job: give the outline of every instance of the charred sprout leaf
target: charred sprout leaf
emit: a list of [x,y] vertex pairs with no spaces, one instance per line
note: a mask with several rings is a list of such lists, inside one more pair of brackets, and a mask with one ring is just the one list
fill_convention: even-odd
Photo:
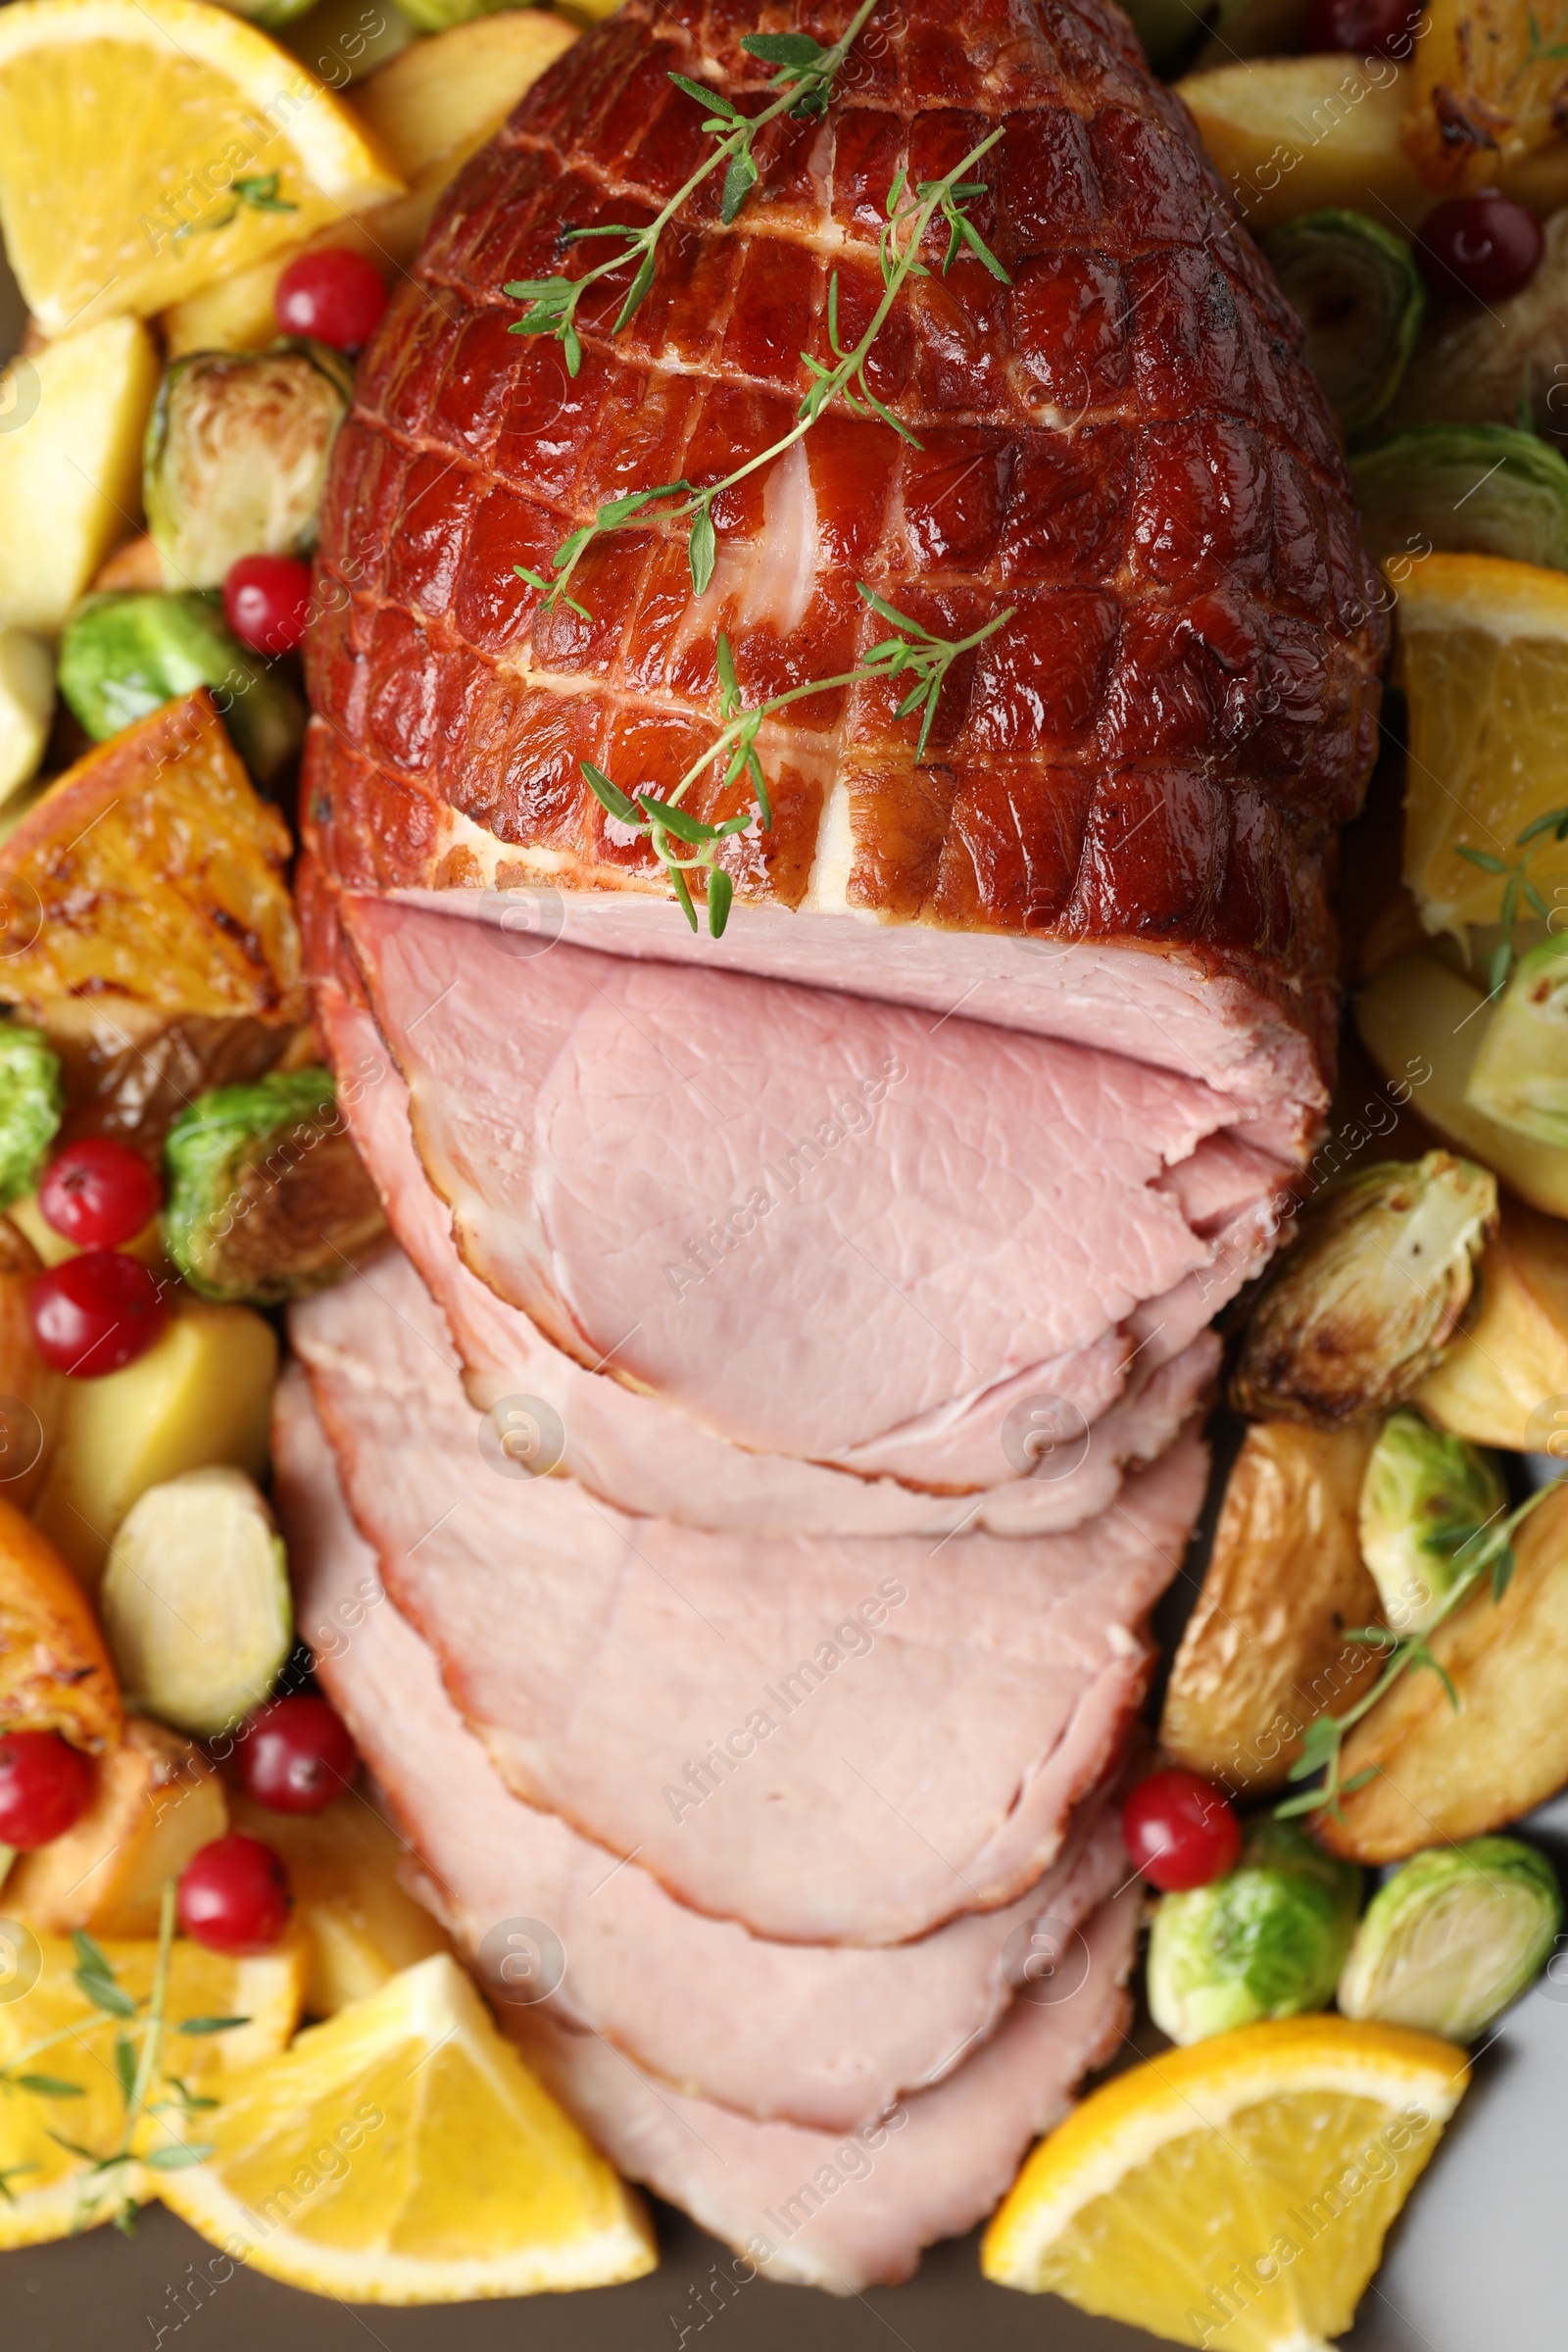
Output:
[[1415,1410],[1401,1408],[1391,1415],[1375,1443],[1361,1490],[1359,1524],[1361,1551],[1376,1583],[1389,1625],[1398,1632],[1425,1634],[1440,1620],[1455,1591],[1470,1578],[1475,1556],[1487,1531],[1507,1507],[1504,1487],[1494,1464],[1477,1447],[1435,1428]]
[[1375,562],[1417,547],[1428,551],[1489,554],[1550,568],[1568,569],[1568,460],[1532,433],[1498,423],[1418,425],[1354,457],[1351,466],[1367,547]]
[[60,1062],[41,1030],[9,1021],[0,1022],[0,1210],[31,1190],[62,1119],[65,1103]]
[[1526,954],[1518,962],[1484,1033],[1465,1092],[1465,1101],[1478,1111],[1520,1133],[1558,1148],[1568,1147],[1568,939],[1553,936]]
[[1375,1894],[1362,1919],[1339,1986],[1339,2006],[1347,2016],[1401,2025],[1463,2042],[1473,2039],[1535,1980],[1550,1956],[1564,1914],[1556,1874],[1544,1853],[1514,1838],[1494,1836],[1422,1852],[1399,1868]]
[[1471,1297],[1475,1262],[1497,1220],[1497,1183],[1488,1170],[1443,1151],[1414,1163],[1383,1163],[1332,1188],[1301,1213],[1299,1238],[1268,1281],[1245,1336],[1230,1394],[1238,1410],[1256,1417],[1294,1419],[1328,1428],[1403,1403],[1441,1358]]
[[1262,241],[1285,294],[1306,326],[1304,354],[1349,437],[1365,432],[1392,403],[1409,363],[1424,313],[1423,284],[1409,244],[1361,213],[1329,210],[1301,217],[1277,228]]
[[133,1504],[114,1540],[100,1595],[104,1625],[129,1704],[199,1738],[219,1738],[268,1696],[294,1643],[286,1556],[269,1506],[251,1479],[239,1469],[219,1466],[195,1470],[149,1490]]
[[218,600],[205,594],[111,591],[89,595],[74,609],[62,637],[59,691],[90,736],[103,742],[169,702],[207,686],[249,771],[260,784],[270,781],[298,751],[306,724],[303,703],[284,676],[239,643],[226,626]]
[[316,1069],[271,1073],[253,1084],[224,1088],[200,1098],[172,1124],[165,1150],[169,1187],[163,1222],[165,1247],[190,1286],[205,1298],[269,1304],[332,1285],[380,1246],[386,1234],[378,1199],[354,1149],[341,1115],[330,1071]]
[[1148,1962],[1148,1997],[1154,2022],[1181,2045],[1246,2025],[1324,2008],[1331,1998],[1354,1932],[1362,1880],[1359,1868],[1329,1859],[1302,1832],[1267,1816],[1250,1825],[1240,1864],[1229,1875],[1200,1888],[1162,1896],[1154,1913]]
[[352,398],[353,369],[340,354],[321,344],[296,339],[259,353],[195,353],[173,363],[166,372],[148,428],[144,459],[144,499],[150,531],[164,563],[165,581],[181,588],[220,588],[234,561],[257,553],[303,555],[315,542],[318,512],[333,440]]

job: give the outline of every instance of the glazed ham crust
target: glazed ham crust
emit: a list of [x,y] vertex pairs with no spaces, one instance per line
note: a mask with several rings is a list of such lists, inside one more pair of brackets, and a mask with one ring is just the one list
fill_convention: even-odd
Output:
[[[509,280],[586,271],[613,247],[563,241],[565,230],[648,220],[710,150],[699,107],[667,79],[678,69],[760,110],[766,72],[740,49],[744,33],[801,24],[829,40],[848,8],[787,12],[762,0],[634,1],[562,59],[457,181],[368,354],[323,510],[306,810],[311,841],[331,873],[364,889],[556,882],[576,890],[665,893],[648,848],[606,815],[581,779],[587,758],[626,788],[668,792],[720,724],[714,639],[728,632],[747,702],[848,668],[887,627],[862,605],[858,583],[952,639],[1014,607],[1007,624],[951,672],[925,757],[885,683],[807,700],[761,735],[775,816],[725,845],[744,901],[967,930],[1143,944],[1257,991],[1323,1048],[1332,1006],[1326,880],[1333,827],[1355,810],[1374,747],[1384,627],[1353,517],[1337,428],[1299,355],[1300,330],[1232,212],[1180,103],[1151,79],[1125,20],[1099,0],[910,0],[860,34],[824,122],[780,122],[759,141],[760,185],[728,228],[710,179],[662,241],[653,293],[614,339],[622,278],[582,304],[582,371],[572,380],[551,337],[516,337]],[[841,340],[858,336],[882,289],[875,249],[894,173],[935,178],[1001,123],[972,216],[1011,283],[967,261],[906,285],[872,352],[868,380],[916,439],[836,407],[791,452],[719,501],[714,582],[693,599],[682,529],[661,520],[597,541],[571,584],[587,620],[520,581],[608,498],[680,477],[711,483],[790,429],[837,272]],[[687,804],[710,817],[746,805],[714,781]]]

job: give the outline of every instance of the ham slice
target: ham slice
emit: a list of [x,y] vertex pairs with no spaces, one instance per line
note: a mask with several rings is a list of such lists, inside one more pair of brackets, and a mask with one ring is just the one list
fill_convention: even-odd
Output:
[[[1334,825],[1354,812],[1375,750],[1384,603],[1357,537],[1339,431],[1300,356],[1300,332],[1173,95],[1153,82],[1123,17],[1098,0],[923,0],[872,20],[823,122],[782,123],[760,143],[758,185],[729,224],[708,180],[662,242],[650,297],[616,335],[627,271],[583,301],[576,374],[549,336],[519,338],[509,281],[587,271],[615,247],[564,241],[563,231],[649,220],[712,149],[672,70],[760,107],[770,72],[741,47],[766,12],[695,0],[635,0],[564,55],[451,187],[364,361],[323,505],[304,804],[312,846],[353,888],[445,894],[496,918],[511,892],[551,892],[567,938],[622,956],[682,956],[1075,1038],[1200,1075],[1289,1156],[1320,1110],[1335,1006],[1327,885]],[[773,812],[724,846],[739,897],[724,942],[692,941],[648,849],[590,796],[579,763],[666,796],[723,724],[716,637],[728,634],[745,702],[843,671],[887,631],[860,587],[949,638],[1009,619],[951,674],[927,746],[885,682],[804,700],[760,738]],[[876,246],[896,173],[912,185],[951,169],[994,126],[974,218],[1007,282],[966,260],[906,287],[871,357],[876,389],[908,435],[840,404],[774,461],[827,342],[829,285],[858,329],[882,292]],[[610,498],[677,479],[711,485],[754,457],[759,469],[719,499],[713,583],[694,600],[674,500],[596,542],[571,581],[578,612],[523,580]],[[715,818],[752,802],[706,774],[687,806]],[[831,0],[811,21],[824,40],[845,25],[850,0]]]
[[1106,1516],[1069,1534],[1004,1541],[971,1533],[946,1540],[738,1537],[625,1516],[563,1478],[517,1476],[466,1397],[443,1325],[411,1266],[397,1256],[291,1310],[291,1331],[336,1452],[351,1510],[379,1554],[391,1595],[435,1649],[449,1690],[513,1789],[646,1870],[685,1902],[784,1941],[902,1943],[960,1912],[1012,1902],[1055,1861],[1073,1804],[1103,1776],[1146,1688],[1151,1653],[1139,1628],[1175,1570],[1201,1498],[1207,1455],[1191,1434],[1132,1481]]
[[1146,1375],[1178,1354],[1267,1252],[1277,1166],[1224,1131],[1227,1105],[1205,1085],[1111,1054],[808,989],[588,955],[568,948],[518,959],[500,932],[373,899],[350,898],[343,918],[381,1031],[409,1082],[415,1137],[468,1265],[579,1364],[665,1401],[730,1445],[966,1494],[1011,1483],[1027,1465],[1032,1415],[1047,1411],[1080,1434],[1122,1396],[1141,1357]]
[[661,1400],[590,1372],[549,1342],[526,1316],[504,1301],[466,1267],[452,1239],[450,1215],[425,1179],[410,1131],[408,1091],[362,1001],[324,953],[312,987],[317,1019],[340,1082],[340,1100],[362,1156],[375,1174],[392,1230],[438,1304],[463,1360],[469,1398],[484,1411],[504,1398],[530,1397],[556,1418],[563,1469],[593,1493],[630,1511],[711,1528],[805,1534],[950,1534],[969,1526],[999,1535],[1038,1534],[1077,1525],[1113,1502],[1126,1467],[1155,1459],[1193,1414],[1217,1372],[1221,1350],[1216,1335],[1205,1329],[1164,1362],[1148,1347],[1135,1358],[1125,1392],[1086,1432],[1066,1426],[1031,1475],[970,1494],[950,1495],[810,1462],[736,1448]]
[[1019,1998],[999,2033],[939,2085],[908,2097],[877,2123],[844,2137],[756,2123],[656,2084],[602,2040],[573,2032],[540,2009],[511,2013],[507,2024],[536,2071],[620,2171],[677,2204],[769,2277],[846,2294],[909,2278],[923,2246],[972,2228],[997,2205],[1033,2139],[1062,2120],[1081,2077],[1111,2060],[1126,2034],[1132,2005],[1122,1988],[1132,1966],[1144,1899],[1135,1886],[1102,1907],[1085,1929],[1085,1976],[1074,1999],[1042,2005]]
[[1081,1923],[1129,1878],[1110,1783],[1080,1805],[1059,1862],[1013,1906],[961,1919],[915,1942],[880,1949],[771,1943],[675,1903],[651,1878],[509,1793],[446,1693],[432,1653],[385,1596],[375,1556],[353,1526],[303,1373],[291,1366],[278,1388],[272,1432],[277,1501],[288,1545],[300,1629],[317,1652],[317,1671],[423,1863],[424,1890],[468,1955],[484,1968],[487,1935],[506,1920],[541,1922],[563,1954],[563,1981],[547,1997],[562,2022],[599,2034],[663,2082],[757,2118],[844,2132],[879,2116],[905,2092],[940,2080],[997,2028],[1020,1981],[1031,1998],[1075,1999],[1087,1969]]

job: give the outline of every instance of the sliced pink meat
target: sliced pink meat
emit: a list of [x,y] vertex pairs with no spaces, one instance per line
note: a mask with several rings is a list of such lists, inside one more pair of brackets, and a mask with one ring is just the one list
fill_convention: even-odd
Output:
[[1074,1998],[1041,2005],[1019,1998],[999,2033],[939,2085],[903,2100],[885,2120],[843,2137],[752,2121],[656,2084],[599,2037],[574,2033],[539,2008],[509,2012],[507,2023],[536,2071],[620,2170],[677,2204],[770,2277],[848,2293],[908,2278],[924,2245],[966,2230],[991,2211],[1010,2183],[1030,2141],[1060,2120],[1082,2076],[1111,2058],[1126,2033],[1131,2004],[1122,1988],[1132,1965],[1143,1899],[1136,1886],[1101,1908],[1085,1932],[1087,1969]]
[[[379,1185],[391,1227],[440,1307],[466,1367],[468,1396],[482,1409],[508,1397],[533,1397],[554,1413],[561,1432],[561,1466],[595,1494],[631,1511],[708,1527],[807,1534],[948,1534],[969,1525],[1001,1535],[1036,1534],[1075,1526],[1112,1503],[1126,1466],[1155,1459],[1194,1411],[1218,1370],[1221,1343],[1207,1328],[1170,1352],[1171,1333],[1153,1334],[1136,1355],[1125,1391],[1087,1431],[1067,1420],[1049,1455],[1038,1446],[1035,1472],[974,1494],[952,1495],[796,1458],[735,1447],[673,1407],[587,1370],[468,1270],[452,1240],[450,1213],[426,1181],[410,1130],[408,1091],[364,1004],[326,965],[315,977],[315,1006],[355,1141]],[[1218,1138],[1213,1143],[1217,1179],[1226,1167]],[[1254,1182],[1250,1158],[1239,1184]]]
[[485,1936],[508,1920],[541,1923],[561,1952],[564,1974],[550,2002],[564,2021],[598,2033],[663,2081],[755,2117],[842,2132],[883,2112],[903,2092],[938,2081],[995,2029],[1021,1981],[1032,1996],[1075,1994],[1084,1970],[1081,1922],[1129,1878],[1111,1783],[1081,1804],[1059,1862],[1012,1907],[965,1917],[915,1942],[879,1949],[772,1943],[675,1903],[651,1878],[509,1793],[446,1693],[432,1653],[385,1596],[376,1560],[346,1511],[331,1455],[302,1374],[292,1366],[279,1386],[272,1424],[277,1502],[288,1544],[300,1629],[316,1649],[318,1672],[424,1866],[430,1897],[467,1954],[485,1966]]
[[495,1426],[469,1406],[441,1319],[408,1261],[393,1254],[348,1284],[296,1306],[290,1319],[358,1523],[378,1551],[392,1595],[437,1652],[448,1688],[517,1795],[556,1812],[695,1906],[786,1941],[903,1942],[959,1912],[1011,1902],[1054,1861],[1074,1803],[1102,1778],[1143,1697],[1151,1655],[1141,1625],[1177,1567],[1201,1498],[1207,1455],[1193,1434],[1127,1485],[1109,1512],[1074,1532],[1029,1539],[742,1537],[622,1515],[564,1477],[529,1477],[497,1450]]
[[[1019,1419],[1048,1397],[1091,1423],[1123,1392],[1138,1348],[1157,1336],[1166,1355],[1184,1346],[1261,1256],[1275,1164],[1224,1131],[1231,1108],[1203,1083],[1102,1052],[821,991],[678,965],[617,961],[566,947],[519,957],[503,931],[377,899],[347,898],[344,920],[380,1027],[410,1085],[416,1140],[468,1264],[577,1361],[664,1399],[732,1443],[936,1488],[982,1490],[1016,1479]],[[1188,1221],[1173,1173],[1219,1142],[1215,1181],[1188,1172],[1205,1223],[1219,1200],[1223,1230],[1207,1236]],[[1250,1201],[1236,1202],[1238,1170],[1249,1158],[1257,1178]]]

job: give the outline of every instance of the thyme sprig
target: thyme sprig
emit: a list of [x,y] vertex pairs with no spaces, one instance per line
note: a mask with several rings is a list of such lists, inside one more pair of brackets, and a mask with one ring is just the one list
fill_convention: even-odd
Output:
[[[674,894],[694,933],[699,925],[687,874],[705,872],[709,930],[713,939],[723,936],[733,899],[732,877],[716,861],[721,842],[747,830],[759,813],[764,829],[772,825],[772,808],[756,740],[763,722],[793,705],[850,685],[876,678],[912,680],[895,715],[902,719],[923,711],[916,758],[924,754],[943,686],[954,662],[999,631],[1017,609],[1010,607],[959,641],[945,640],[860,583],[859,597],[897,632],[868,650],[848,672],[807,682],[748,708],[743,707],[731,647],[723,631],[717,637],[716,656],[723,724],[718,734],[664,799],[640,788],[629,796],[591,761],[580,762],[584,778],[607,812],[649,843],[670,875]],[[698,818],[680,806],[687,792],[722,759],[725,789],[748,776],[758,806],[715,824]]]
[[1490,874],[1506,876],[1499,914],[1503,935],[1490,959],[1489,980],[1491,993],[1497,993],[1506,981],[1516,954],[1513,934],[1519,915],[1521,897],[1539,918],[1548,920],[1550,909],[1527,871],[1538,846],[1548,832],[1559,845],[1568,839],[1568,807],[1540,815],[1520,831],[1513,846],[1525,854],[1510,862],[1494,854],[1456,844],[1457,855]]
[[[31,2061],[66,2041],[78,2042],[113,2020],[112,2065],[125,2114],[117,2145],[105,2154],[51,2130],[48,2136],[85,2165],[77,2226],[89,2224],[109,2196],[116,2196],[115,2226],[128,2234],[133,2229],[138,2205],[129,2188],[127,2168],[136,2163],[155,2171],[172,2171],[199,2163],[213,2151],[208,2144],[184,2141],[158,2146],[136,2155],[133,2144],[141,2118],[173,2113],[185,2118],[218,2105],[216,2100],[193,2093],[181,2079],[163,2072],[170,1972],[175,1920],[175,1882],[164,1883],[152,1988],[140,2003],[120,1983],[108,1956],[91,1936],[78,1930],[73,1937],[76,1955],[74,1982],[100,2017],[87,2024],[72,2023],[32,2041],[0,2070],[0,2093],[21,2091],[53,2101],[84,2097],[80,2083],[35,2071]],[[243,2016],[188,2018],[172,2030],[185,2036],[206,2036],[250,2022]],[[0,2175],[0,2197],[15,2202],[10,2181],[38,2167],[22,2165]],[[172,2094],[153,2097],[155,2086]]]
[[578,375],[583,351],[574,316],[583,297],[594,285],[635,264],[635,273],[611,332],[618,335],[636,314],[653,284],[660,240],[694,191],[721,168],[724,173],[719,216],[726,224],[734,220],[760,175],[754,152],[758,134],[785,114],[802,120],[822,115],[829,104],[834,80],[878,0],[863,0],[839,39],[827,49],[801,33],[745,36],[741,47],[763,63],[779,67],[769,85],[782,94],[757,116],[748,116],[730,100],[675,72],[668,75],[677,88],[708,110],[702,128],[717,142],[712,151],[644,228],[622,223],[567,231],[565,242],[613,237],[625,240],[623,249],[577,279],[557,276],[507,283],[505,293],[528,305],[522,318],[508,331],[527,335],[548,333],[561,343],[569,375]]
[[237,217],[242,206],[267,214],[298,212],[300,206],[278,195],[280,172],[275,172],[239,177],[230,182],[231,202],[219,214],[209,220],[184,222],[173,233],[173,242],[184,236],[216,232],[230,224]]
[[1384,1670],[1353,1706],[1338,1717],[1318,1717],[1308,1726],[1287,1778],[1294,1784],[1323,1774],[1316,1786],[1282,1802],[1273,1809],[1280,1819],[1323,1812],[1340,1819],[1342,1798],[1369,1783],[1382,1769],[1375,1764],[1344,1781],[1341,1774],[1344,1738],[1408,1669],[1427,1670],[1439,1677],[1456,1713],[1461,1705],[1450,1677],[1429,1644],[1428,1636],[1455,1610],[1490,1570],[1493,1604],[1502,1600],[1517,1565],[1512,1538],[1519,1525],[1556,1489],[1548,1484],[1500,1520],[1444,1528],[1427,1540],[1432,1551],[1463,1569],[1430,1627],[1400,1638],[1385,1626],[1348,1629],[1346,1641],[1386,1651]]
[[522,565],[514,566],[516,575],[542,593],[547,608],[562,601],[586,619],[586,610],[567,593],[571,576],[596,539],[626,525],[656,502],[678,497],[683,502],[670,519],[688,524],[688,563],[695,593],[702,595],[710,583],[717,559],[713,505],[728,491],[787,454],[836,400],[858,416],[874,415],[916,450],[918,439],[872,391],[865,372],[870,354],[906,280],[931,273],[918,255],[928,229],[938,218],[946,223],[950,238],[940,269],[945,275],[956,258],[971,255],[1000,282],[1010,283],[1007,272],[964,212],[964,206],[989,192],[984,182],[964,177],[1004,134],[1001,126],[972,148],[948,174],[910,189],[902,168],[886,197],[887,221],[878,238],[883,293],[861,336],[846,351],[839,330],[839,274],[834,271],[828,290],[827,328],[833,366],[803,352],[802,360],[814,378],[801,401],[791,429],[718,480],[700,488],[685,479],[627,494],[600,507],[593,521],[568,535],[556,551],[550,578]]

